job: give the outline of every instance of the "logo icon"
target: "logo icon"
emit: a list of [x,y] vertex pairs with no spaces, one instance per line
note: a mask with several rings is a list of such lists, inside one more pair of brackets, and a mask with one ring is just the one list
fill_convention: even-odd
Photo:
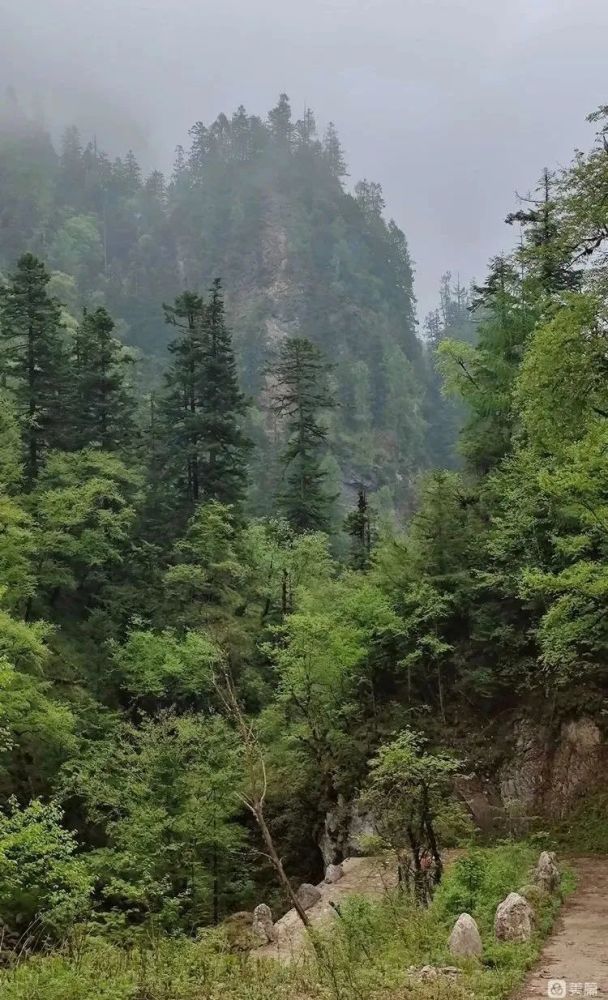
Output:
[[567,982],[564,980],[549,980],[547,987],[547,995],[554,1000],[562,1000],[567,997],[568,991]]

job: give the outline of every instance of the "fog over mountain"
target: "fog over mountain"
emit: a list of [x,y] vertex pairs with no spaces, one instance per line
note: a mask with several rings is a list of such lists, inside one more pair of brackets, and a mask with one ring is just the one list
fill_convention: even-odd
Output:
[[405,1000],[508,1000],[550,992],[608,996],[606,953],[598,928],[608,926],[608,173],[607,0],[29,0],[0,0],[0,1000]]
[[306,104],[314,108],[321,123],[335,120],[346,148],[353,180],[366,176],[382,182],[389,210],[406,232],[417,267],[417,290],[421,313],[433,304],[439,275],[445,268],[459,269],[465,278],[482,275],[488,256],[511,237],[500,221],[512,207],[514,185],[526,191],[544,165],[569,160],[571,147],[587,143],[591,133],[584,116],[605,99],[605,41],[608,28],[608,5],[600,0],[515,0],[507,5],[497,0],[434,0],[425,4],[404,0],[313,0],[307,3],[229,0],[218,6],[206,0],[35,0],[27,6],[0,0],[0,76],[21,91],[39,95],[51,119],[62,123],[74,119],[116,150],[132,145],[144,162],[169,164],[173,149],[195,119],[211,120],[221,111],[243,102],[251,112],[263,113],[284,89],[298,115]]

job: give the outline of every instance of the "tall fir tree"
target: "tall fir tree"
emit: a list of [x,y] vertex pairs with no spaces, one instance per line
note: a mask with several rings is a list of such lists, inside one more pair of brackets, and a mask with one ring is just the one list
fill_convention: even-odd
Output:
[[161,403],[164,433],[164,463],[167,468],[167,475],[184,507],[192,507],[199,502],[201,495],[202,446],[205,438],[202,405],[204,390],[203,337],[204,315],[204,304],[201,297],[191,292],[185,292],[177,297],[173,306],[164,306],[167,323],[176,327],[181,333],[169,344],[169,351],[173,359],[165,376],[165,396]]
[[30,486],[37,479],[47,450],[65,445],[65,415],[69,397],[68,360],[59,302],[47,293],[50,276],[43,263],[30,253],[20,258],[7,286],[0,290],[0,340],[3,346],[1,363],[4,384],[14,393],[19,421],[22,429],[25,452],[25,478]]
[[238,505],[244,497],[247,475],[247,453],[250,445],[242,429],[242,419],[246,409],[246,401],[240,390],[230,333],[226,327],[221,285],[218,279],[212,287],[208,304],[195,293],[186,292],[176,299],[174,306],[165,307],[167,321],[181,329],[180,336],[169,347],[174,360],[166,376],[166,392],[163,405],[168,465],[172,471],[175,489],[188,509],[205,500],[217,500],[228,505]]
[[367,493],[364,487],[360,487],[358,491],[357,507],[346,516],[344,527],[351,539],[350,558],[350,563],[353,569],[360,570],[368,569],[371,561],[372,539],[372,518]]
[[473,308],[479,318],[477,346],[457,340],[446,339],[439,345],[438,362],[448,391],[461,397],[467,403],[469,414],[460,436],[460,449],[470,469],[477,473],[486,473],[512,450],[516,426],[513,405],[513,392],[517,375],[526,344],[539,317],[542,304],[539,298],[536,279],[522,279],[511,257],[498,256],[491,260],[487,280],[482,286],[474,286]]
[[328,434],[327,428],[321,421],[322,411],[333,408],[335,403],[328,385],[328,374],[332,367],[325,360],[320,350],[306,338],[294,338],[283,342],[276,365],[271,371],[273,398],[273,413],[286,422],[287,442],[281,457],[285,472],[278,502],[288,520],[295,529],[300,531],[329,530],[331,510],[334,500],[325,489],[327,474],[321,465]]
[[74,371],[73,427],[75,445],[79,448],[90,446],[104,450],[116,450],[126,446],[132,440],[134,432],[134,401],[128,382],[128,372],[132,365],[132,359],[118,339],[112,335],[115,328],[114,321],[105,308],[101,307],[91,313],[85,312],[76,334],[73,366]]
[[582,280],[582,272],[572,267],[571,250],[561,233],[556,194],[557,183],[553,174],[545,167],[537,189],[537,197],[518,198],[523,207],[507,216],[505,221],[511,225],[518,223],[522,230],[522,240],[518,255],[524,273],[536,277],[540,285],[540,290],[546,294],[567,290],[574,291],[579,288]]
[[291,107],[287,94],[283,93],[279,96],[278,104],[268,113],[268,119],[271,133],[276,141],[281,145],[287,146],[291,143],[293,135],[293,124],[291,120]]
[[323,141],[323,151],[327,165],[333,177],[340,179],[348,174],[347,167],[343,151],[335,124],[330,122],[326,130]]
[[215,279],[205,313],[205,336],[203,344],[204,375],[206,390],[202,403],[206,426],[207,449],[204,470],[204,490],[206,499],[217,500],[225,504],[238,505],[243,498],[247,480],[247,454],[251,445],[243,430],[242,423],[247,407],[246,400],[240,389],[231,335],[226,325],[224,304],[220,279]]

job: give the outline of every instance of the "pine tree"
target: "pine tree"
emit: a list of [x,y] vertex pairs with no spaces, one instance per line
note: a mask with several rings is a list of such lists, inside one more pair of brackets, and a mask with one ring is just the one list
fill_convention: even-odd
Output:
[[560,230],[556,199],[554,193],[556,182],[553,174],[546,167],[537,189],[540,197],[519,198],[522,205],[528,206],[508,215],[505,221],[509,224],[519,223],[525,233],[519,253],[519,258],[524,269],[537,277],[543,290],[548,293],[564,290],[576,290],[580,285],[582,278],[582,272],[572,268],[569,258],[572,249],[560,242]]
[[251,446],[242,429],[242,418],[247,408],[245,399],[240,389],[230,333],[226,326],[224,305],[220,279],[216,279],[211,290],[210,297],[206,310],[206,335],[204,343],[204,372],[206,391],[202,402],[206,420],[207,458],[204,469],[204,490],[206,499],[213,499],[225,504],[238,504],[243,498],[247,477],[246,455]]
[[74,433],[74,442],[77,448],[90,446],[107,450],[116,450],[127,444],[134,434],[133,419],[134,401],[130,393],[127,372],[133,362],[118,339],[112,335],[116,325],[105,308],[101,307],[90,313],[85,311],[76,335],[74,363],[75,380],[73,417]]
[[174,307],[165,307],[168,322],[180,328],[182,334],[169,346],[175,360],[166,376],[167,391],[164,403],[167,451],[176,487],[189,508],[203,500],[214,500],[237,506],[243,498],[246,482],[246,456],[250,445],[242,430],[241,423],[247,404],[240,391],[230,334],[226,327],[221,286],[218,279],[213,286],[208,304],[198,295],[187,292],[177,298]]
[[338,179],[348,175],[348,172],[341,144],[339,138],[337,130],[333,122],[330,122],[324,135],[323,148],[324,155],[331,174]]
[[308,150],[314,143],[317,130],[314,114],[311,109],[307,108],[304,113],[303,118],[297,121],[294,128],[295,143],[297,150]]
[[85,172],[82,143],[79,130],[73,126],[64,131],[61,141],[61,151],[59,160],[58,181],[58,191],[61,197],[76,205],[81,205],[84,192]]
[[474,286],[473,306],[479,318],[477,347],[459,340],[443,340],[438,351],[438,364],[449,393],[464,398],[470,412],[460,437],[460,449],[472,470],[485,474],[512,449],[514,429],[513,392],[517,375],[527,342],[540,314],[541,302],[535,292],[535,283],[522,280],[511,258],[499,256],[491,260],[488,277],[482,286]]
[[327,438],[327,429],[320,421],[321,411],[332,408],[335,404],[327,383],[327,376],[332,366],[326,362],[318,348],[305,338],[292,338],[282,344],[277,364],[271,371],[273,386],[273,411],[278,417],[286,419],[287,443],[281,458],[285,471],[285,480],[278,501],[291,525],[299,531],[328,529],[333,499],[323,490],[326,477],[321,462]]
[[270,111],[268,115],[271,133],[277,141],[281,144],[289,145],[292,139],[293,129],[293,125],[291,121],[291,108],[288,96],[284,93],[281,93],[277,106]]
[[14,393],[25,446],[25,469],[26,481],[30,486],[37,479],[46,451],[64,444],[65,409],[68,402],[68,381],[67,360],[59,302],[48,294],[47,287],[50,277],[43,263],[28,252],[21,257],[7,287],[0,291],[0,340],[3,344],[2,357],[3,381]]
[[198,503],[201,496],[202,443],[205,436],[201,401],[204,395],[203,350],[204,303],[201,297],[191,292],[185,292],[177,297],[173,306],[165,306],[166,322],[180,329],[180,335],[170,343],[169,350],[174,359],[165,376],[166,393],[162,404],[165,433],[165,452],[169,478],[173,480],[177,492],[189,507]]
[[358,493],[357,507],[345,518],[345,528],[351,539],[350,565],[357,570],[365,570],[369,567],[371,555],[372,540],[371,514],[366,491],[364,487],[360,487]]

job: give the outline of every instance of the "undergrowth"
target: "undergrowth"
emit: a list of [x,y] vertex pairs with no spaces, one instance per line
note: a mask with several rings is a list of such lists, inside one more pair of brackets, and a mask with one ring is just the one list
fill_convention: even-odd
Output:
[[[82,931],[53,956],[29,958],[0,973],[1,1000],[258,1000],[405,1000],[411,996],[421,1000],[506,1000],[538,955],[542,941],[551,924],[560,900],[548,899],[540,906],[534,938],[525,945],[501,944],[493,939],[493,917],[496,906],[504,896],[527,882],[538,852],[530,845],[508,844],[473,851],[450,866],[430,908],[423,910],[415,907],[408,898],[396,892],[377,902],[355,897],[344,903],[331,928],[314,934],[313,945],[302,958],[292,964],[228,954],[221,930],[203,931],[199,940],[157,938],[136,949],[128,950]],[[461,962],[461,974],[453,980],[421,983],[409,968],[454,963],[447,950],[447,937],[456,916],[467,909],[478,921],[484,945],[483,960]]]
[[601,792],[587,798],[571,811],[567,819],[558,824],[552,834],[553,839],[558,849],[580,854],[608,854],[608,824],[606,820],[608,813],[608,792]]

